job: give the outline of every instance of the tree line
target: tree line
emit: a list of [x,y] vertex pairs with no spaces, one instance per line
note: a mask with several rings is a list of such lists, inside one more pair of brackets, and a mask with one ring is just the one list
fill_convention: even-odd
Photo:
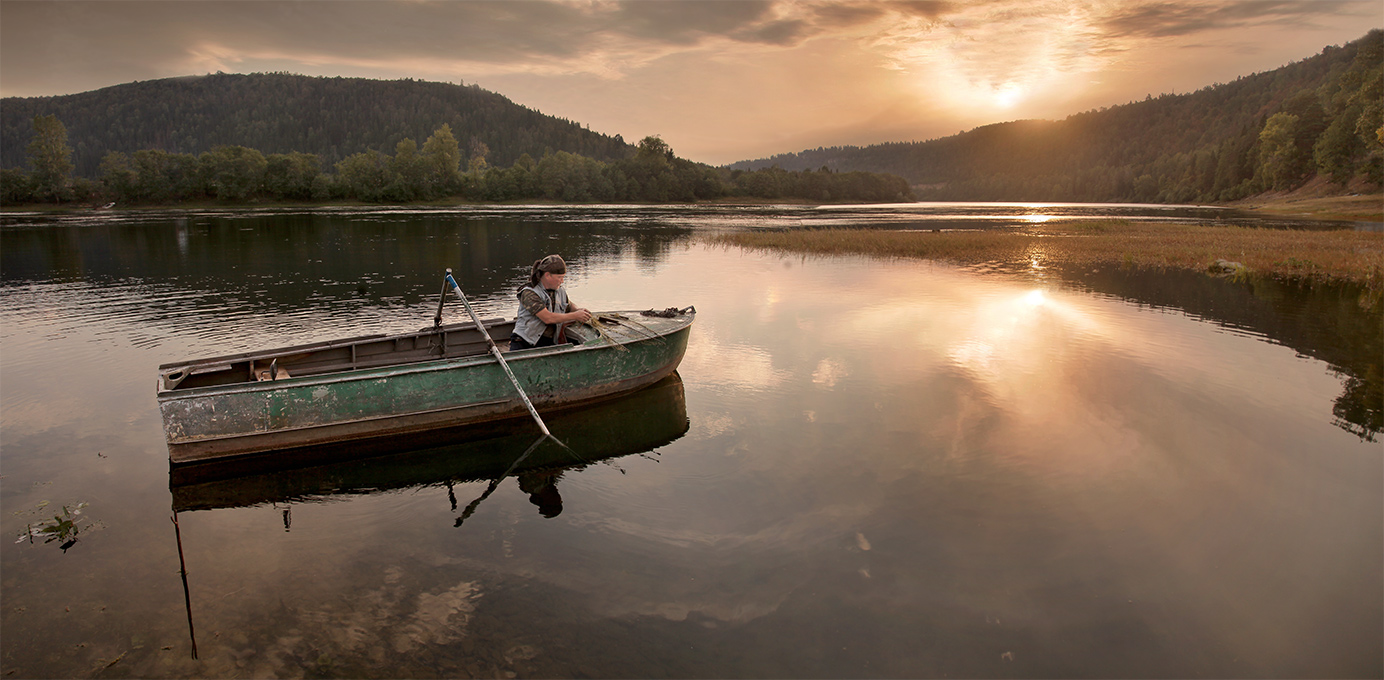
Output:
[[877,202],[913,200],[912,192],[904,179],[886,174],[827,170],[791,172],[773,168],[751,171],[718,169],[677,157],[669,145],[657,135],[642,139],[631,155],[606,162],[566,151],[546,152],[537,160],[524,153],[506,167],[491,167],[487,145],[473,141],[465,168],[460,144],[447,123],[440,126],[420,146],[410,137],[398,141],[392,155],[372,149],[346,156],[327,172],[317,154],[295,152],[267,154],[245,146],[222,145],[197,155],[153,149],[107,152],[101,160],[96,178],[73,177],[72,151],[65,126],[54,115],[35,116],[32,137],[26,148],[30,171],[10,167],[0,171],[0,203],[115,202],[121,204],[154,205],[210,200],[241,203],[265,200],[314,202],[352,200],[374,203],[406,203],[448,200],[495,201],[542,199],[563,202],[685,202],[731,197]]
[[52,97],[4,98],[0,106],[0,166],[21,167],[33,117],[52,114],[69,126],[76,176],[97,177],[101,161],[109,150],[130,154],[147,149],[197,155],[221,146],[241,145],[266,154],[314,153],[326,169],[349,156],[370,149],[390,151],[405,137],[421,142],[442,124],[447,124],[468,154],[473,145],[486,145],[491,163],[508,166],[525,153],[539,158],[549,149],[562,150],[606,161],[629,155],[632,146],[620,137],[601,134],[572,121],[542,114],[477,86],[406,79],[388,81],[357,78],[312,77],[283,73],[221,74],[134,82],[77,94]]
[[1384,33],[1376,29],[1344,47],[1328,47],[1314,57],[1277,69],[1179,95],[1167,94],[1120,106],[1077,114],[1060,121],[1021,121],[992,125],[938,140],[857,147],[822,148],[734,164],[728,167],[748,169],[775,166],[791,169],[823,167],[893,173],[908,179],[921,200],[1024,200],[1127,201],[1174,203],[1231,201],[1267,191],[1295,189],[1319,176],[1341,188],[1379,188],[1384,176]]

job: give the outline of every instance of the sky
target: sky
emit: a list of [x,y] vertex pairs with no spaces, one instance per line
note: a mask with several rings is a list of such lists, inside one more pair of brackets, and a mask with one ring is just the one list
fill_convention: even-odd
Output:
[[284,71],[308,75],[427,80],[478,85],[524,105],[630,141],[658,134],[682,157],[715,165],[820,147],[934,139],[992,123],[1031,118],[1051,119],[1167,93],[1183,93],[1303,59],[1384,26],[1384,1],[1368,0],[264,0],[154,1],[0,0],[0,97],[72,94],[133,81],[199,74]]

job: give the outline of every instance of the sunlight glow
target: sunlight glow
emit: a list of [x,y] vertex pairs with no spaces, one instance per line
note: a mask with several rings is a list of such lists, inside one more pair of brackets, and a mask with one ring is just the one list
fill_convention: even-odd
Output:
[[996,88],[993,94],[993,101],[996,106],[1003,109],[1013,108],[1023,98],[1024,92],[1017,84],[1011,83],[1007,83],[997,88]]
[[1075,335],[1106,335],[1094,320],[1078,310],[1049,295],[1045,289],[1035,288],[987,304],[975,318],[977,322],[966,335],[953,345],[948,353],[953,362],[1001,392],[1023,392],[1025,381],[1046,375],[1050,369],[1047,358],[1062,353],[1067,339]]
[[945,106],[966,115],[1011,115],[1014,108],[1046,105],[1090,88],[1091,74],[1099,72],[1118,59],[1118,51],[1102,49],[1098,37],[1104,0],[1077,2],[1070,0],[1029,0],[1025,2],[973,3],[948,15],[946,25],[901,23],[874,40],[874,45],[886,53],[894,69],[928,74],[919,81],[920,91],[934,101],[940,92]]

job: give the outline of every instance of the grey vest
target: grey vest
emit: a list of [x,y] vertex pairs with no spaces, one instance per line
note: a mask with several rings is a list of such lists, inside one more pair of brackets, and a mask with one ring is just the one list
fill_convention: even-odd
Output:
[[[514,332],[531,345],[536,344],[542,336],[547,325],[521,304],[516,318]],[[525,289],[534,291],[542,299],[549,310],[558,313],[566,313],[569,305],[565,289],[561,287],[555,291],[555,295],[550,296],[540,283]],[[566,324],[558,324],[553,333],[554,340]]]

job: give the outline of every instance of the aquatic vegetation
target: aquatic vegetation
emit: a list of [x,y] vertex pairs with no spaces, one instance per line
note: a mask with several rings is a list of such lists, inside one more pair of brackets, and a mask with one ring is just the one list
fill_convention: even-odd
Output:
[[921,232],[886,230],[828,229],[739,232],[708,235],[709,242],[758,249],[822,255],[855,254],[880,257],[934,259],[962,264],[1027,262],[1030,249],[1040,244],[1047,260],[1057,266],[1095,266],[1113,264],[1128,267],[1207,271],[1219,260],[1239,262],[1247,274],[1313,281],[1345,280],[1363,284],[1370,290],[1384,289],[1384,234],[1373,232],[1288,230],[1178,223],[1148,223],[1111,219],[1094,221],[1056,220],[1028,225],[1021,231],[975,231]]
[[[16,543],[27,541],[33,543],[40,537],[45,544],[61,540],[59,547],[65,552],[78,541],[79,534],[84,530],[90,530],[100,526],[83,516],[82,510],[89,505],[80,501],[73,506],[63,505],[61,513],[50,518],[27,524],[25,530],[21,532]],[[35,512],[40,511],[49,505],[49,501],[43,501],[35,508]]]
[[590,320],[583,324],[595,330],[599,336],[605,339],[612,345],[621,351],[629,351],[622,345],[601,326],[609,324],[618,324],[627,319],[621,315],[615,314],[611,314],[595,313]]

